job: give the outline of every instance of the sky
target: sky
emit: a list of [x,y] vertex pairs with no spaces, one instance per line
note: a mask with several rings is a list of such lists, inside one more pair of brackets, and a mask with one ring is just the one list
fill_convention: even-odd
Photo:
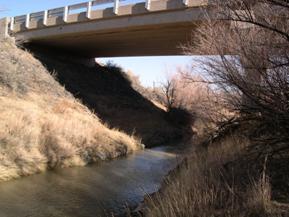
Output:
[[101,58],[95,59],[102,63],[106,63],[107,61],[111,61],[125,69],[127,72],[128,70],[139,76],[141,83],[145,86],[149,86],[158,85],[176,72],[178,67],[186,67],[190,65],[192,61],[192,57],[184,56],[157,56],[153,57],[133,57],[125,58],[127,57],[115,58]]
[[[126,70],[130,70],[135,74],[139,76],[141,83],[145,86],[152,86],[155,82],[155,84],[163,81],[167,76],[167,74],[173,74],[176,70],[177,67],[185,67],[191,64],[193,58],[186,56],[166,56],[158,57],[133,57],[111,58],[112,61]],[[13,16],[23,15],[28,13],[42,11],[48,9],[55,8],[78,3],[84,2],[87,0],[0,0],[0,17]],[[97,60],[104,63],[110,60],[106,58]]]

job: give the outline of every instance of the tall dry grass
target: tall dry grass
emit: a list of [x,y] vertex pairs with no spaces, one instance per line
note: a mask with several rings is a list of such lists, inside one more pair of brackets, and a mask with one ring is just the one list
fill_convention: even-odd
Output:
[[187,158],[187,162],[174,174],[170,176],[166,182],[162,191],[153,196],[146,199],[145,216],[152,217],[249,217],[284,216],[288,216],[288,210],[280,210],[271,197],[271,186],[265,170],[260,173],[252,173],[252,171],[246,171],[245,166],[232,167],[228,166],[230,162],[233,162],[240,157],[248,145],[247,139],[231,136],[210,147],[207,151],[200,152],[196,152]]
[[32,174],[57,167],[83,166],[89,163],[113,158],[127,154],[140,148],[140,141],[115,129],[110,129],[98,119],[98,117],[90,111],[65,90],[32,55],[19,49],[10,40],[0,41],[0,64],[1,68],[0,73],[0,181],[15,178]]

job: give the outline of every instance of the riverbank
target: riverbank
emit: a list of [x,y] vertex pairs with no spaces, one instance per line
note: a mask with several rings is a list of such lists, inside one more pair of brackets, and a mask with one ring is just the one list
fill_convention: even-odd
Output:
[[286,169],[288,161],[286,157],[269,158],[258,157],[258,153],[253,153],[248,152],[251,145],[250,140],[239,133],[235,132],[236,133],[224,135],[213,141],[210,141],[210,145],[206,148],[207,142],[202,142],[195,144],[195,148],[188,153],[183,163],[168,175],[159,191],[145,198],[143,205],[136,216],[156,217],[197,216],[212,216],[257,217],[275,217],[288,216],[289,214],[287,179],[288,175],[288,169]]
[[0,76],[0,175],[0,181],[5,181],[61,167],[82,166],[91,163],[123,156],[142,148],[141,142],[133,136],[124,133],[116,129],[110,128],[104,123],[100,119],[56,81],[54,74],[49,72],[44,66],[29,53],[18,48],[11,39],[0,41],[0,63],[1,67]]

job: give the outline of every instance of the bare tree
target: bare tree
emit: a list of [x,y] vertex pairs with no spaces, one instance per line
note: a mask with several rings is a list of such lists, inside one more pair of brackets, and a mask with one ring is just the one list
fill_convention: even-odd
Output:
[[215,0],[213,6],[217,19],[208,19],[207,23],[199,29],[198,35],[200,35],[198,42],[185,47],[185,51],[189,54],[196,52],[203,55],[213,54],[216,56],[211,56],[200,60],[204,71],[210,75],[208,82],[212,82],[216,86],[216,90],[223,92],[227,103],[227,107],[238,114],[239,120],[246,121],[255,126],[250,135],[257,144],[253,147],[263,151],[269,151],[273,154],[289,148],[289,33],[289,2],[284,0]]
[[176,101],[176,89],[175,80],[173,79],[167,78],[166,81],[161,84],[161,88],[164,98],[164,103],[168,111],[169,111],[174,107],[176,107],[175,103]]

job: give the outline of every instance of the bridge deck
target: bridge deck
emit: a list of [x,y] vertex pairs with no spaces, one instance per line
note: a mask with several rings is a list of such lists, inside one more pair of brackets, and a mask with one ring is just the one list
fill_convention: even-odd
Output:
[[90,57],[134,56],[157,55],[170,55],[183,54],[179,44],[185,43],[190,40],[192,31],[204,18],[204,10],[209,0],[148,0],[145,2],[132,3],[128,1],[110,0],[100,0],[34,13],[15,17],[11,20],[10,27],[10,32],[14,34],[17,40],[21,40],[32,45],[45,47],[73,52],[79,55]]

